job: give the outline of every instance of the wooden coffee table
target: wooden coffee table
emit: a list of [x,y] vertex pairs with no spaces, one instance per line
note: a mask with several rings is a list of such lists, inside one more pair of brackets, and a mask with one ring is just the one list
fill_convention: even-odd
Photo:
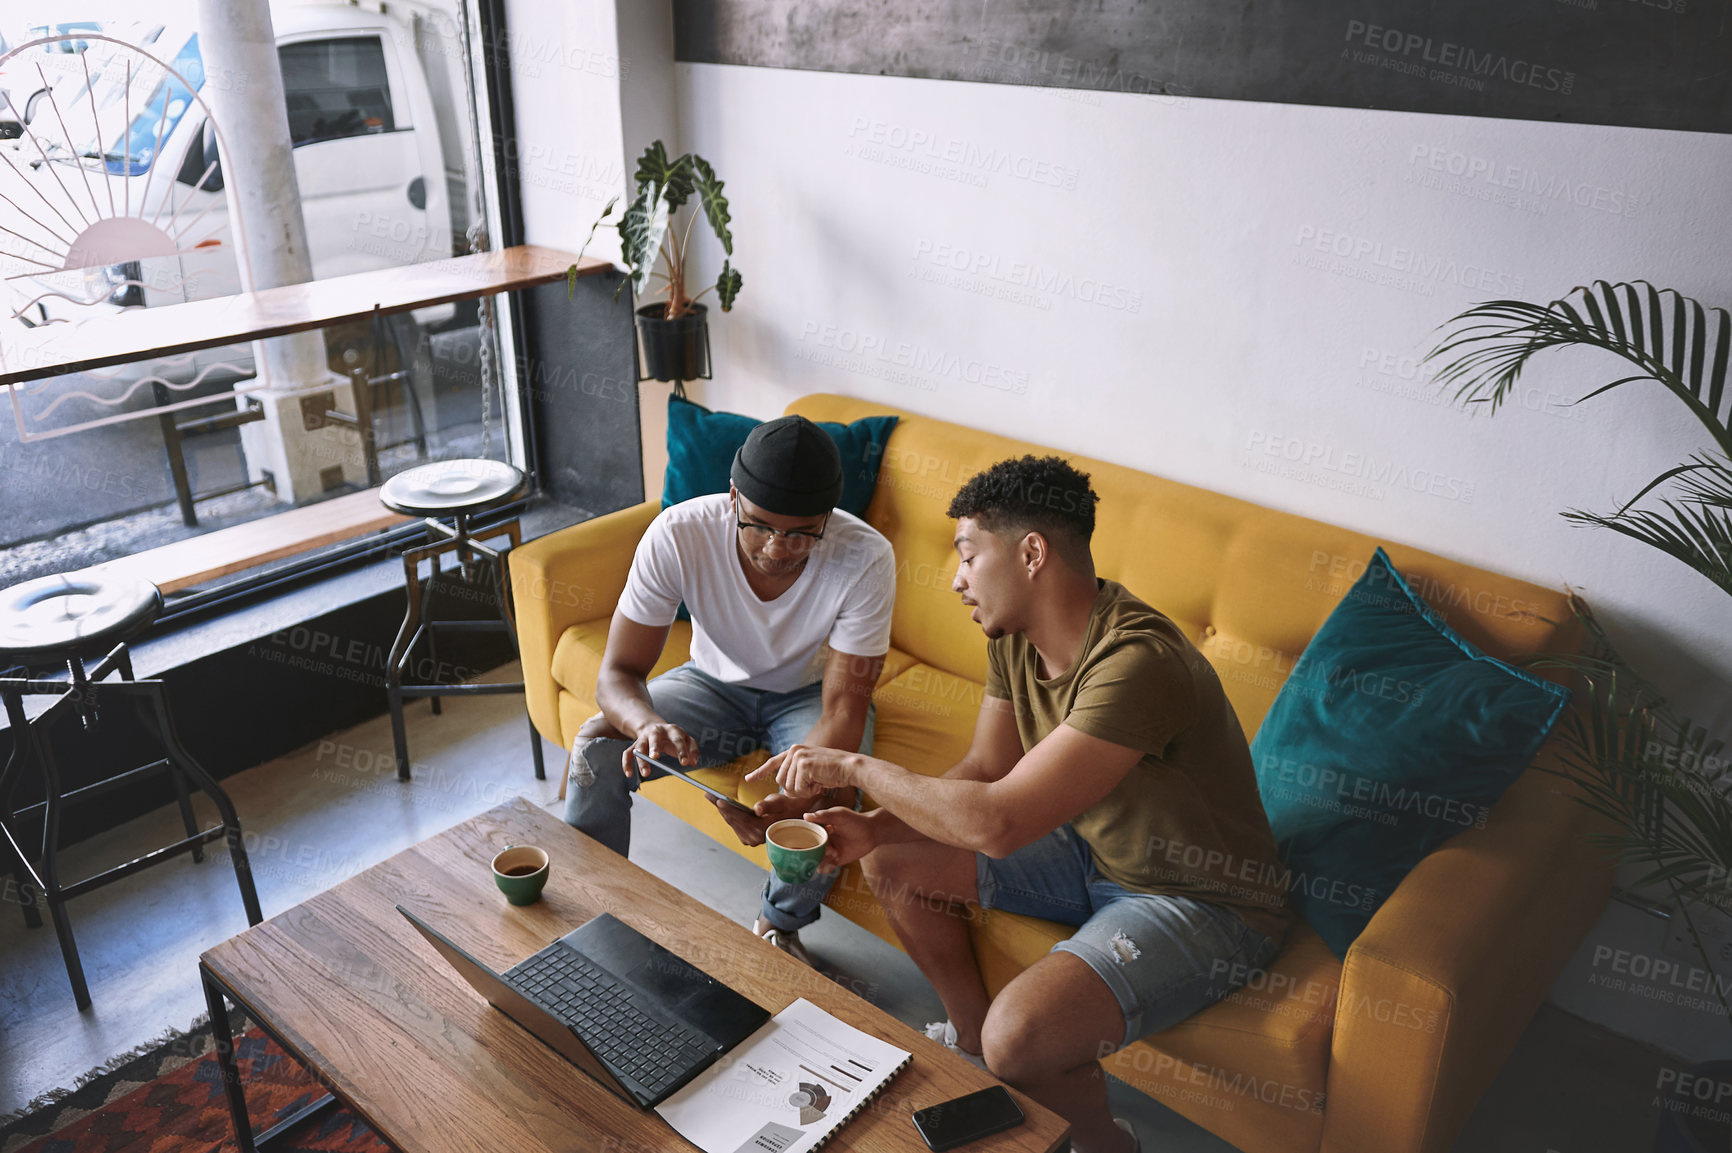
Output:
[[[844,1020],[914,1054],[909,1066],[826,1147],[863,1150],[925,1150],[909,1118],[912,1110],[994,1084],[987,1074],[520,797],[411,848],[202,954],[200,964],[241,1153],[247,1153],[330,1102],[318,1101],[255,1137],[232,1056],[225,994],[393,1147],[406,1152],[525,1153],[536,1150],[672,1153],[689,1146],[653,1112],[640,1112],[607,1091],[473,992],[394,908],[399,903],[419,914],[484,963],[501,972],[600,912],[612,913],[774,1013],[803,996]],[[508,905],[491,880],[491,857],[510,844],[534,844],[548,851],[553,869],[541,902],[521,909]],[[1063,1147],[1069,1128],[1061,1118],[1018,1093],[1027,1123],[967,1147],[985,1153],[1050,1153]]]

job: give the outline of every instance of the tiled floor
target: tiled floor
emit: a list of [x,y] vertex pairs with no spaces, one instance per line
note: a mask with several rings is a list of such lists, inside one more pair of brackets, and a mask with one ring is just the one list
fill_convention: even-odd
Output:
[[[409,711],[415,780],[406,786],[394,779],[389,723],[383,716],[226,781],[245,825],[263,909],[268,917],[414,843],[518,794],[553,807],[556,783],[533,780],[520,698],[501,696],[451,700],[437,719],[423,702]],[[83,1015],[75,1011],[52,930],[25,931],[18,910],[0,906],[0,1116],[163,1033],[186,1028],[204,1010],[195,965],[199,952],[246,926],[226,853],[199,863],[175,861],[76,900],[71,910],[95,1005]],[[1590,1153],[1651,1149],[1655,1121],[1646,1093],[1661,1055],[1549,1008],[1536,1017],[1455,1148],[1464,1153]],[[737,921],[750,923],[764,873],[647,802],[636,807],[632,859]],[[802,935],[815,954],[849,987],[915,1027],[943,1016],[940,1004],[922,977],[901,952],[833,913]],[[1218,1153],[1230,1147],[1144,1096],[1114,1083],[1114,1110],[1135,1120],[1150,1153]],[[148,849],[174,835],[174,813],[168,809],[140,816],[117,831],[65,853],[69,875],[81,875]],[[550,776],[563,764],[563,755],[549,749]]]

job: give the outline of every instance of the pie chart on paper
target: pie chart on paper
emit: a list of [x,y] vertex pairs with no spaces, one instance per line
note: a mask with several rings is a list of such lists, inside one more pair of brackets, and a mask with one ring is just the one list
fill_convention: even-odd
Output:
[[800,1082],[796,1091],[789,1096],[789,1104],[798,1111],[800,1124],[804,1126],[810,1125],[822,1120],[832,1100],[821,1085],[805,1082]]

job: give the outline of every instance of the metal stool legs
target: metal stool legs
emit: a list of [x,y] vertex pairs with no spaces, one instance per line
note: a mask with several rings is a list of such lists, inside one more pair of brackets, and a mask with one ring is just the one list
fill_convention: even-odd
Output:
[[[484,545],[472,534],[467,513],[457,513],[453,525],[426,517],[429,544],[403,552],[407,600],[406,614],[387,661],[386,680],[399,780],[412,779],[402,704],[408,699],[430,697],[435,714],[440,711],[440,697],[523,693],[523,682],[470,684],[404,683],[416,647],[425,637],[436,677],[438,670],[437,631],[505,631],[515,653],[518,649],[506,574],[509,551],[520,543],[520,525],[515,519],[481,531],[484,537],[507,537],[504,547]],[[438,621],[431,618],[432,596],[440,575],[439,557],[456,552],[459,572],[466,583],[475,584],[470,575],[477,567],[489,570],[499,619]],[[535,779],[547,779],[540,735],[530,722]],[[425,583],[420,576],[421,561],[430,562],[430,574]]]
[[[46,902],[79,1010],[92,1004],[66,906],[69,900],[186,852],[201,860],[203,844],[220,839],[227,843],[249,924],[263,920],[237,814],[221,785],[184,749],[168,709],[166,689],[160,680],[134,680],[124,645],[118,646],[88,674],[74,661],[74,682],[18,678],[0,679],[0,691],[13,733],[14,751],[0,780],[0,832],[14,858],[21,886],[32,887],[25,908],[27,925],[41,924],[35,900]],[[88,798],[165,769],[174,780],[186,837],[122,864],[72,883],[62,882],[58,858],[62,815],[66,802]],[[165,756],[142,766],[70,791],[64,790],[48,732],[70,712],[78,715],[85,728],[95,727],[100,709],[123,701],[131,706],[142,726],[159,744]],[[40,873],[14,828],[21,818],[39,808],[41,815]],[[44,801],[14,809],[14,794],[27,765],[37,767],[43,783]],[[200,831],[192,813],[189,785],[196,787],[215,803],[222,822]],[[54,695],[58,698],[33,720],[25,716],[24,697],[32,695]],[[120,673],[119,680],[104,680],[111,673]]]

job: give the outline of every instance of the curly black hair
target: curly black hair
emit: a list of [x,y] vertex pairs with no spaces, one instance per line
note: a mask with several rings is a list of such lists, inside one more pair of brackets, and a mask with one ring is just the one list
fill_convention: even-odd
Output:
[[1032,530],[1042,532],[1076,569],[1092,569],[1089,546],[1095,523],[1095,506],[1100,498],[1089,485],[1090,477],[1059,456],[1036,457],[1031,455],[1000,461],[969,479],[949,504],[947,515],[956,520],[967,516],[994,534],[1021,536]]

